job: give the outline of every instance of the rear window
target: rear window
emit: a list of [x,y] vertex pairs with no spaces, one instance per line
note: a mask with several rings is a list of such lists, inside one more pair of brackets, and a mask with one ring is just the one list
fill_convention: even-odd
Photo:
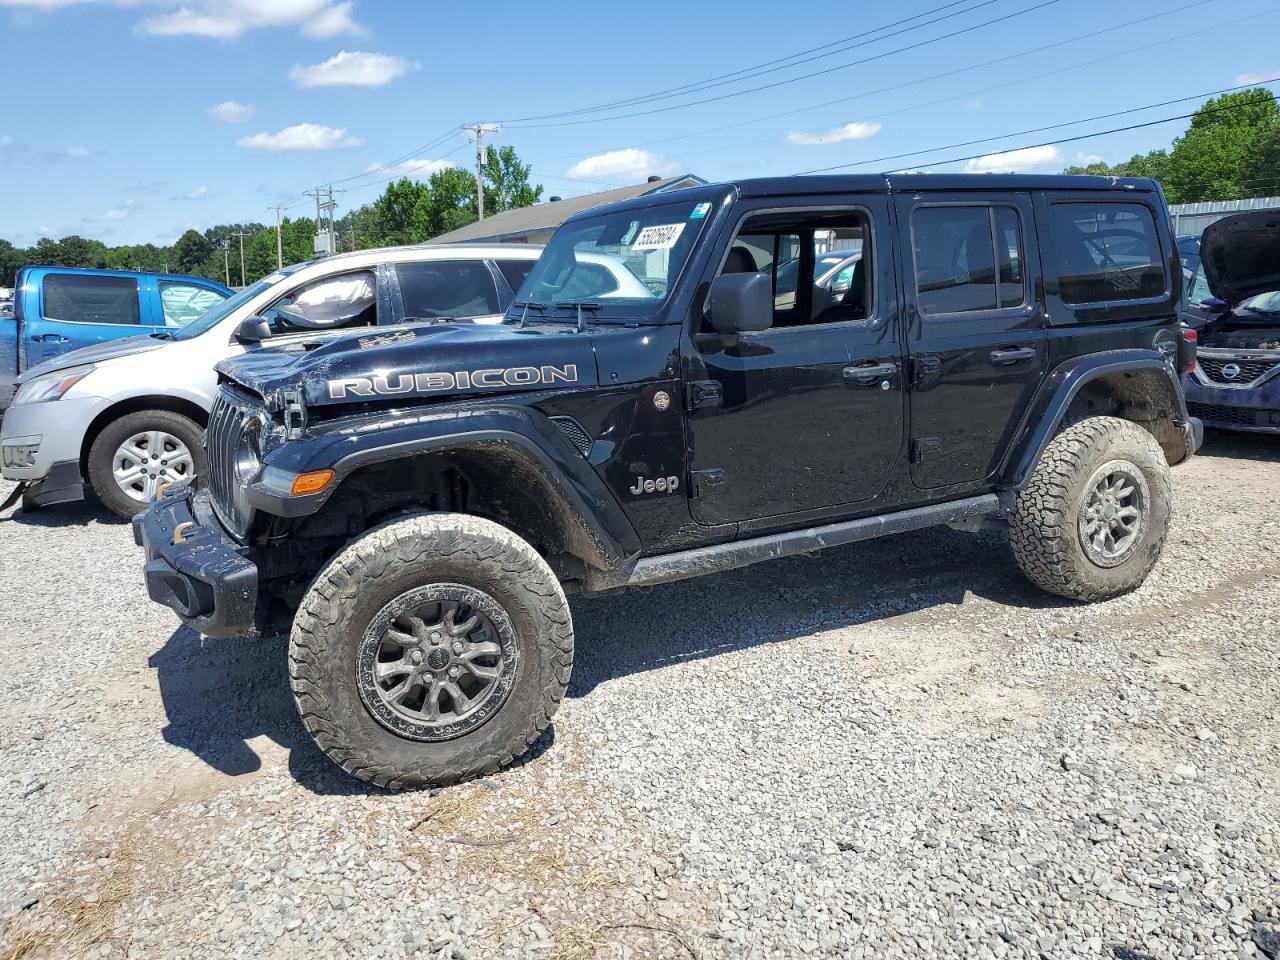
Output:
[[935,316],[1019,307],[1026,301],[1021,226],[1017,211],[1013,207],[970,204],[962,206],[935,205],[918,208],[912,215],[912,233],[917,285],[917,301],[922,313]]
[[397,264],[395,268],[399,281],[406,320],[440,318],[466,318],[498,313],[500,309],[494,280],[485,263],[478,260],[461,261],[433,261]]
[[524,260],[497,260],[495,263],[510,287],[513,293],[518,293],[520,289],[536,261],[531,259]]
[[135,325],[140,324],[140,314],[137,282],[135,278],[68,274],[48,274],[43,281],[43,316],[48,319],[81,323]]
[[1150,209],[1141,204],[1102,202],[1059,202],[1050,206],[1050,227],[1055,243],[1061,297],[1068,305],[1159,298],[1165,294],[1168,284],[1155,221]]

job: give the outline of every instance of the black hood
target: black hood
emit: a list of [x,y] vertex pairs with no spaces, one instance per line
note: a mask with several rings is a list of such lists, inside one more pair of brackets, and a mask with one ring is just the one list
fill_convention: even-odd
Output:
[[1280,289],[1280,208],[1235,214],[1219,220],[1207,227],[1202,237],[1200,251],[1206,279],[1213,294],[1233,307],[1249,297]]
[[564,387],[597,386],[597,366],[590,336],[578,333],[572,324],[540,324],[520,328],[513,324],[445,324],[369,331],[326,340],[316,345],[295,343],[278,348],[266,347],[217,364],[218,372],[261,394],[274,409],[281,406],[283,391],[301,389],[303,402],[310,407],[374,400],[476,395]]

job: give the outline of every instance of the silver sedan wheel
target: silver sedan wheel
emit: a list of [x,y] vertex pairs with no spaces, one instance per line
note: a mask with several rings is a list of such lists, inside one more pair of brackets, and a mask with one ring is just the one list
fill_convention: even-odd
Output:
[[192,479],[194,475],[194,461],[190,451],[184,442],[171,434],[160,430],[152,430],[135,434],[126,439],[115,451],[112,462],[114,479],[119,489],[132,499],[142,502],[151,502],[160,483]]

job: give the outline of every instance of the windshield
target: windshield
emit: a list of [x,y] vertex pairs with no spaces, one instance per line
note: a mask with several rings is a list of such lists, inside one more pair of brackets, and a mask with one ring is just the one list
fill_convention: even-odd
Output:
[[[651,317],[662,307],[690,254],[712,207],[709,202],[686,201],[658,204],[628,211],[585,218],[567,223],[557,231],[518,292],[516,304],[528,303],[544,306],[549,313],[572,314],[580,302],[599,306],[593,318],[633,320]],[[519,316],[524,308],[514,304],[508,316]]]
[[174,340],[187,340],[198,336],[211,329],[242,305],[307,264],[299,263],[285,268],[261,279],[220,303],[173,335]]
[[1243,310],[1249,313],[1271,317],[1280,316],[1280,291],[1271,291],[1247,299],[1242,306]]

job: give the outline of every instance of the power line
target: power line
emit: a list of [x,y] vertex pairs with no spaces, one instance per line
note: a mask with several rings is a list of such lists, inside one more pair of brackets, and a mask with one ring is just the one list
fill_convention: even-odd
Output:
[[[1208,109],[1203,108],[1191,113],[1180,115],[1088,133],[1070,137],[1007,148],[999,151],[995,154],[987,153],[925,161],[932,166],[947,165],[994,155],[1008,154],[1048,146],[1055,146],[1133,130],[1146,128],[1174,121],[1187,119],[1199,115],[1207,115],[1239,109],[1243,106],[1249,106],[1266,101],[1275,102],[1277,95],[1269,94],[1244,104]],[[864,165],[881,161],[870,160],[842,165],[841,168]],[[932,152],[949,147],[940,147],[922,151],[921,153]],[[1009,134],[1004,137],[995,137],[990,139],[1002,139],[1015,134]],[[823,170],[837,169],[835,166]],[[812,173],[820,171],[808,171],[805,173]]]
[[[1193,8],[1209,4],[1214,0],[1195,0],[1182,6],[1026,50],[962,67],[845,97],[710,128],[703,128],[689,133],[633,143],[632,146],[649,146],[706,135],[848,103],[981,69],[1039,53],[1187,11]],[[1273,15],[1280,11],[1270,10],[1207,26],[1139,47],[1128,47],[1123,51],[1086,61],[1074,62],[1064,67],[960,94],[862,118],[875,119],[946,103],[1083,68],[1136,53],[1192,36],[1200,37],[1211,30],[1220,29],[1263,16]],[[545,163],[582,158],[594,154],[588,153],[537,159],[531,163]],[[773,136],[740,143],[732,146],[746,146],[774,140]],[[698,153],[705,153],[732,147],[717,146]]]
[[[1111,118],[1233,92],[1275,82],[1280,78],[1275,78],[1259,83],[1244,84],[1100,115],[1008,133],[1002,135],[976,139],[865,160],[800,171],[799,175],[815,174],[857,166],[871,165],[944,150],[955,149],[1012,137],[1023,136]],[[1257,98],[1248,103],[1261,103],[1275,96]],[[1225,109],[1238,109],[1237,105]]]
[[1001,0],[983,0],[968,8],[905,29],[875,37],[869,35],[883,32],[973,0],[954,0],[919,14],[790,55],[706,79],[629,98],[591,106],[506,120],[504,124],[518,123],[598,112],[668,99],[734,83],[832,56],[977,10]]
[[902,53],[913,51],[934,43],[964,35],[1044,8],[1060,2],[1060,0],[1041,0],[1032,6],[941,35],[861,59],[762,85],[689,102],[658,107],[648,110],[581,120],[573,120],[541,124],[505,124],[514,129],[533,129],[572,126],[645,116],[717,102],[784,86],[884,59]]

